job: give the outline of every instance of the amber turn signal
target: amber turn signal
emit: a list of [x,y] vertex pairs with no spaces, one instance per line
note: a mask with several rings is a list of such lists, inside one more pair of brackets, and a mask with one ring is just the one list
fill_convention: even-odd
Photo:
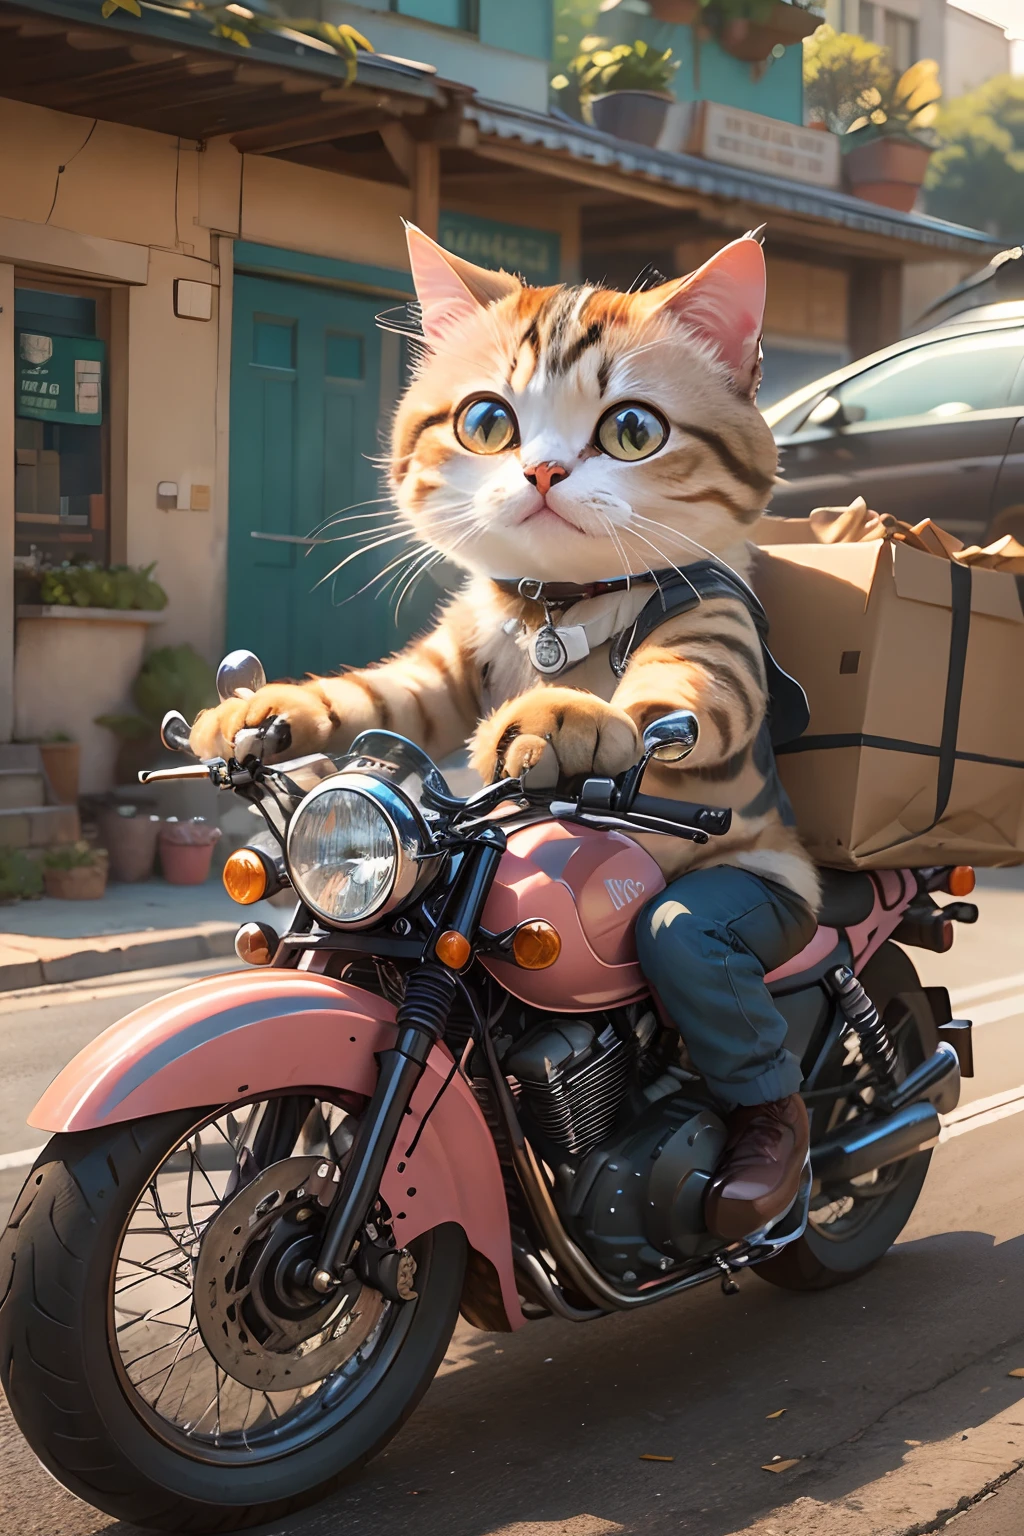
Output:
[[262,860],[254,850],[243,847],[229,856],[223,870],[223,883],[228,894],[236,903],[247,905],[259,901],[265,894],[268,882],[266,869]]
[[970,866],[956,866],[950,872],[947,884],[947,889],[951,895],[960,898],[968,896],[974,891],[976,883],[975,870]]
[[435,945],[435,953],[442,963],[455,970],[461,969],[470,958],[471,946],[467,938],[457,930],[448,930],[440,935]]
[[536,970],[548,968],[558,960],[561,949],[561,939],[556,929],[548,921],[534,920],[522,924],[516,931],[512,940],[512,953],[516,962],[521,968]]
[[278,945],[278,935],[267,925],[254,922],[249,922],[241,926],[236,934],[234,944],[236,954],[240,960],[249,965],[262,966],[269,964]]

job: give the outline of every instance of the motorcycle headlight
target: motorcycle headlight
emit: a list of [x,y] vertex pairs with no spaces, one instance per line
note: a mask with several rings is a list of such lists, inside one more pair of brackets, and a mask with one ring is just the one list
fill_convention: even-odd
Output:
[[362,775],[344,775],[322,782],[304,798],[292,819],[287,836],[287,860],[296,895],[319,917],[331,925],[349,925],[369,921],[402,901],[416,882],[422,840],[413,810],[406,801],[388,786]]

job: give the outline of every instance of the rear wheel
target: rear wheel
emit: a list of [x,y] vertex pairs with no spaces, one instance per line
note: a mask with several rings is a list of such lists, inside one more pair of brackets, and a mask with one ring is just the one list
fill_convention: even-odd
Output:
[[317,1174],[345,1165],[357,1117],[329,1098],[310,1094],[266,1100],[204,1115],[173,1113],[110,1129],[54,1138],[30,1174],[0,1248],[0,1373],[16,1420],[43,1464],[76,1495],[124,1521],[182,1533],[229,1531],[279,1518],[323,1496],[363,1465],[397,1432],[432,1380],[456,1322],[467,1253],[462,1228],[444,1225],[414,1242],[416,1299],[398,1302],[355,1280],[324,1301],[281,1290],[281,1279],[316,1248],[328,1195],[318,1202]]
[[[870,1270],[891,1247],[910,1219],[929,1167],[931,1153],[929,1149],[843,1185],[824,1187],[813,1198],[805,1234],[755,1270],[763,1279],[789,1290],[820,1290],[844,1283]],[[899,1054],[901,1078],[936,1050],[938,1041],[934,1018],[912,961],[896,944],[884,943],[859,978],[884,1020]],[[820,1080],[822,1086],[854,1080],[867,1073],[853,1045],[841,1042]],[[814,1129],[817,1136],[864,1112],[862,1100],[840,1099],[827,1119]]]

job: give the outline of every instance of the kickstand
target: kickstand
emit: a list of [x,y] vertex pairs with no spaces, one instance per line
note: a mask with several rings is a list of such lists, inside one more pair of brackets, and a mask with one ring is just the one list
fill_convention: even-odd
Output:
[[730,1296],[739,1294],[740,1286],[733,1277],[733,1272],[727,1262],[717,1254],[713,1260],[722,1273],[721,1288],[723,1295]]

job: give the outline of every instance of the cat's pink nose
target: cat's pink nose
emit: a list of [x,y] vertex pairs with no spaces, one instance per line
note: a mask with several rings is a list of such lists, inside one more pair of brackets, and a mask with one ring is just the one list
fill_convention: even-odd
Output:
[[556,462],[548,461],[536,465],[524,467],[524,474],[528,481],[532,484],[545,496],[553,485],[557,484],[568,477],[569,471],[562,465]]

